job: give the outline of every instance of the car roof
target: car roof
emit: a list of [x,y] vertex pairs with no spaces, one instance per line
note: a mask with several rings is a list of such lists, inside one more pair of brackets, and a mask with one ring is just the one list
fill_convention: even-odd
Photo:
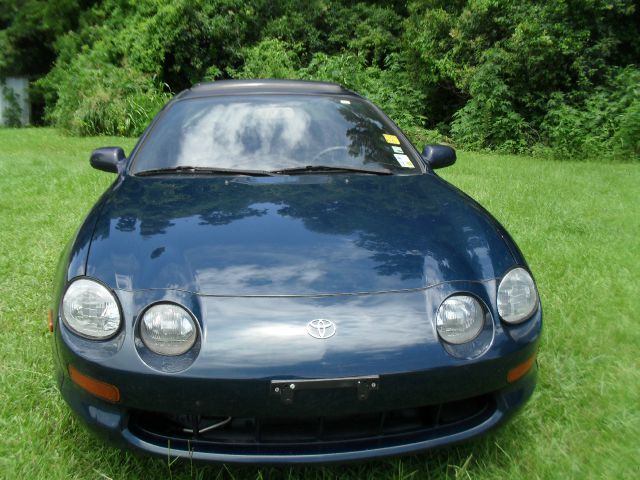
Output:
[[271,94],[275,93],[286,94],[293,94],[359,96],[355,93],[336,83],[304,80],[289,80],[257,79],[255,80],[225,80],[199,83],[177,95],[174,99],[183,98],[222,95],[265,94]]

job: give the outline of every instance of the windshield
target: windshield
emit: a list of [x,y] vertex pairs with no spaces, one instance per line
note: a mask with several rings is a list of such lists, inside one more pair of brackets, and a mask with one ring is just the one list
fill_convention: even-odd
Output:
[[252,96],[217,96],[177,101],[165,111],[133,158],[132,172],[137,173],[151,170],[181,167],[195,167],[261,171],[274,171],[312,166],[341,167],[388,170],[394,173],[421,173],[417,160],[407,144],[394,134],[390,122],[367,103],[355,98],[337,98],[317,96],[256,95]]

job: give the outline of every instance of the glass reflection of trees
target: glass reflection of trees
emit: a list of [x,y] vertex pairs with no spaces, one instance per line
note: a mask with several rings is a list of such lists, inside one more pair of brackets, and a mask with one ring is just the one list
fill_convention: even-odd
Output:
[[[187,166],[214,167],[240,169],[276,170],[293,167],[303,167],[313,164],[359,167],[369,164],[378,165],[399,173],[419,173],[418,169],[404,168],[397,162],[391,145],[385,141],[383,135],[393,130],[391,122],[367,102],[357,98],[349,100],[322,96],[278,95],[244,97],[220,96],[178,101],[167,109],[133,158],[132,171],[137,172],[151,169]],[[405,151],[410,146],[402,144]]]
[[383,134],[389,132],[385,130],[380,122],[373,119],[370,114],[364,115],[356,109],[343,107],[338,110],[348,123],[352,125],[347,131],[347,135],[350,141],[349,150],[349,154],[354,157],[362,156],[363,160],[363,164],[376,164],[397,167],[397,163],[390,163],[390,159],[394,159],[391,148],[384,138]]

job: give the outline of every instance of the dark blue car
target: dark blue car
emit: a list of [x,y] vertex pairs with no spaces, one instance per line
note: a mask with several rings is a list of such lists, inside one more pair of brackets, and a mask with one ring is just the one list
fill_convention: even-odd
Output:
[[507,232],[476,202],[437,176],[433,170],[454,163],[455,151],[443,145],[427,145],[421,154],[375,105],[336,84],[288,81],[223,81],[201,84],[177,95],[156,117],[127,158],[119,147],[99,148],[90,156],[93,167],[118,174],[64,251],[57,274],[51,317],[58,385],[69,406],[93,430],[113,442],[154,454],[224,462],[299,463],[345,461],[408,453],[470,439],[504,422],[530,398],[535,385],[537,351],[542,315],[536,287],[523,256]]

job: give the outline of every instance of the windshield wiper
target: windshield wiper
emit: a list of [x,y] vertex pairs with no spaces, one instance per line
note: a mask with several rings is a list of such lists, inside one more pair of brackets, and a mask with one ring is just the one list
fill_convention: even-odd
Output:
[[273,174],[302,174],[320,172],[328,172],[326,173],[334,172],[341,173],[345,172],[370,174],[379,175],[392,175],[393,171],[386,169],[370,169],[353,167],[343,166],[317,165],[309,165],[304,167],[294,167],[281,169],[272,171]]
[[137,176],[166,175],[174,174],[178,173],[197,174],[222,175],[237,175],[260,176],[274,176],[275,173],[263,170],[250,170],[208,167],[184,166],[178,166],[174,167],[170,167],[146,170],[136,173]]

